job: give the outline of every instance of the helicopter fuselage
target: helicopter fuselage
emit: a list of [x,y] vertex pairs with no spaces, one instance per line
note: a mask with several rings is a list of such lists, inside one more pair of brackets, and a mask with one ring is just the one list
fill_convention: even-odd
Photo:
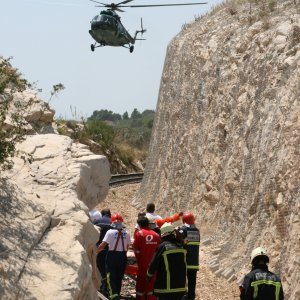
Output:
[[135,43],[135,39],[131,36],[122,24],[119,16],[115,12],[108,10],[104,11],[101,11],[100,14],[94,17],[91,22],[91,30],[88,30],[90,34],[96,42],[103,46],[107,45],[110,46],[119,46],[130,45]]
[[102,11],[101,10],[100,14],[94,17],[91,22],[91,30],[88,30],[90,34],[97,43],[91,44],[91,50],[94,51],[96,47],[101,47],[106,45],[111,46],[121,46],[129,49],[130,53],[132,53],[134,49],[133,43],[134,44],[136,40],[145,40],[142,38],[137,38],[138,33],[142,35],[147,30],[143,28],[143,23],[141,18],[141,29],[136,31],[133,37],[131,36],[122,24],[120,20],[120,16],[115,11],[124,12],[123,8],[131,7],[132,8],[164,7],[179,6],[186,6],[207,4],[207,2],[177,3],[171,3],[167,4],[163,3],[154,4],[150,4],[140,5],[142,4],[135,5],[127,4],[135,0],[124,0],[120,2],[107,4],[96,0],[91,0],[89,1],[97,3],[96,7],[102,7],[107,9]]

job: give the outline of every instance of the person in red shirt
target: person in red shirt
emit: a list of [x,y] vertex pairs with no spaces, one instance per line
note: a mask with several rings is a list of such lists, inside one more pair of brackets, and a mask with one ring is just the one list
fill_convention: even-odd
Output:
[[154,231],[150,229],[149,224],[149,220],[144,215],[138,218],[137,222],[140,228],[135,234],[135,237],[133,245],[135,254],[137,261],[138,266],[138,270],[136,286],[136,300],[156,300],[156,298],[153,294],[153,291],[155,278],[151,278],[149,282],[146,277],[147,269],[155,251],[160,243],[160,236]]

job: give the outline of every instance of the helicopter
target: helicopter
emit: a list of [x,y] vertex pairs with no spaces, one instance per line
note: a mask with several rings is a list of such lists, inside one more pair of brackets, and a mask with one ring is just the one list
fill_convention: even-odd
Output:
[[95,51],[95,48],[99,47],[110,46],[119,46],[130,49],[129,50],[131,54],[134,49],[134,45],[136,40],[146,40],[142,38],[138,38],[139,34],[143,35],[146,31],[143,27],[143,23],[141,18],[141,30],[136,30],[134,36],[131,36],[121,22],[121,17],[115,12],[125,12],[120,8],[128,7],[133,8],[156,7],[176,6],[191,5],[198,5],[207,4],[207,2],[195,3],[162,4],[140,5],[124,5],[135,0],[127,0],[117,3],[106,4],[95,0],[91,0],[89,1],[97,3],[96,7],[103,7],[108,9],[103,10],[91,20],[91,28],[89,31],[89,33],[95,41],[95,43],[90,45],[91,51]]

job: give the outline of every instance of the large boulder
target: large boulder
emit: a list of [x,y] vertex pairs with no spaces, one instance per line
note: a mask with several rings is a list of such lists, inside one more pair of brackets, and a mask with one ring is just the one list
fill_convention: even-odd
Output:
[[96,289],[92,281],[92,273],[90,259],[88,255],[98,239],[98,233],[95,227],[89,222],[88,211],[104,199],[108,191],[110,175],[109,164],[106,157],[92,154],[85,145],[75,143],[68,137],[51,134],[28,136],[25,141],[18,145],[19,156],[32,160],[31,164],[27,163],[21,158],[14,158],[15,165],[13,169],[6,173],[6,180],[1,180],[0,195],[0,229],[1,233],[0,250],[1,263],[0,268],[1,277],[0,294],[0,299],[97,299]]

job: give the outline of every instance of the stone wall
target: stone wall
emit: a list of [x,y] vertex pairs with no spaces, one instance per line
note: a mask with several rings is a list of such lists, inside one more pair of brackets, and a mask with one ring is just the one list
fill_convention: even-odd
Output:
[[300,81],[300,22],[299,5],[293,1],[278,1],[276,7],[252,5],[251,19],[249,13],[249,4],[237,5],[231,2],[222,5],[210,14],[186,26],[169,45],[162,76],[156,116],[145,175],[139,192],[133,203],[143,208],[148,201],[156,202],[159,213],[169,214],[176,211],[189,210],[196,214],[204,237],[210,239],[212,244],[212,269],[232,282],[249,270],[250,251],[257,246],[264,246],[270,254],[271,260],[270,267],[282,277],[287,299],[300,299],[299,275],[300,271],[299,217],[300,181]]
[[[68,137],[52,134],[27,136],[24,142],[18,146],[19,154],[11,171],[6,173],[6,181],[2,178],[0,185],[0,299],[97,299],[96,289],[93,284],[90,259],[88,255],[94,247],[99,235],[97,230],[90,222],[87,215],[88,211],[96,206],[107,195],[110,176],[108,160],[103,156],[95,155],[89,151],[87,146],[75,143]],[[32,163],[23,163],[22,154],[32,158]]]

